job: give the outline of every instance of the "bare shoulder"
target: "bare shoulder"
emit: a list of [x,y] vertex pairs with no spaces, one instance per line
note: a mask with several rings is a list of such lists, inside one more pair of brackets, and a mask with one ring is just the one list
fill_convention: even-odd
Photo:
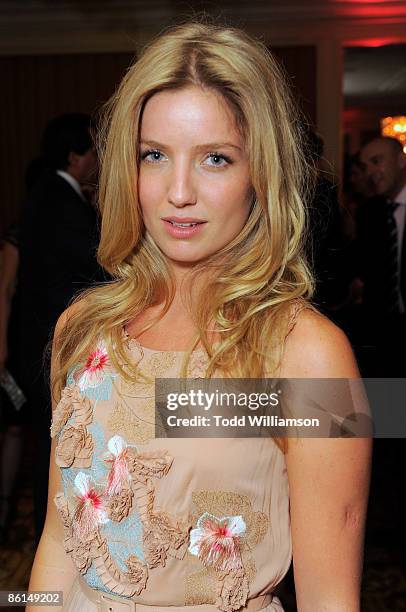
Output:
[[312,378],[327,378],[332,377],[355,378],[359,376],[357,364],[349,341],[345,333],[336,325],[325,316],[318,312],[305,307],[300,312],[295,323],[286,340],[281,367],[281,376],[295,378],[307,377]]
[[[87,304],[86,296],[72,303],[69,307],[65,309],[59,317],[54,330],[52,345],[51,366],[51,382],[53,406],[53,409],[60,397],[60,394],[65,383],[65,381],[62,383],[59,377],[62,347],[64,343],[64,332],[69,321],[84,310]],[[56,380],[60,381],[55,385]]]
[[[304,438],[289,438],[286,459],[291,487],[292,500],[299,494],[302,503],[305,498],[312,505],[311,497],[319,498],[324,486],[326,498],[334,500],[338,507],[341,503],[352,503],[359,494],[364,502],[367,494],[371,439],[359,437],[343,439],[325,437],[321,438]],[[298,316],[296,324],[286,340],[281,376],[287,378],[337,378],[354,379],[360,376],[356,361],[349,341],[346,335],[341,329],[325,316],[309,309],[303,309]],[[311,480],[316,486],[308,498],[306,491],[301,489],[301,482],[306,487]]]

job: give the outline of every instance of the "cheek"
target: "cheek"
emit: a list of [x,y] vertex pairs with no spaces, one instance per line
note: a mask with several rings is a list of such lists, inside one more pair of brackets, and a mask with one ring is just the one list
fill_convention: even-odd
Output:
[[85,167],[90,169],[94,167],[96,164],[96,159],[97,159],[93,153],[86,156],[85,156],[83,160]]
[[228,222],[233,220],[238,221],[248,216],[251,200],[251,189],[249,181],[236,181],[228,181],[224,184],[214,184],[206,187],[206,201],[212,203],[211,208],[216,210],[219,216],[226,218]]
[[159,181],[155,180],[152,180],[151,176],[147,174],[149,173],[140,172],[138,182],[138,197],[140,204],[142,210],[145,215],[152,212],[159,202],[160,198],[159,196],[160,192]]

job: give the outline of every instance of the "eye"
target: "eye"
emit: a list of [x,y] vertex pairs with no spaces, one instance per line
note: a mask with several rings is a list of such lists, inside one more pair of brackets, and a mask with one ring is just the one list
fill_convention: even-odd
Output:
[[219,153],[213,152],[214,153],[210,153],[206,159],[206,163],[209,159],[209,163],[206,164],[213,167],[226,167],[227,165],[232,163],[232,161],[229,157]]
[[141,159],[142,161],[146,161],[149,163],[156,163],[161,162],[164,156],[159,150],[153,149],[155,150],[147,150],[141,153]]

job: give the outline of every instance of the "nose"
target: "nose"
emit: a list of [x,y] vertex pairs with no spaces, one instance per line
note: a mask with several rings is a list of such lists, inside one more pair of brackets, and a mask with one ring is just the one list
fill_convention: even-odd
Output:
[[167,193],[169,203],[178,208],[182,208],[186,206],[196,204],[197,199],[196,195],[196,191],[192,174],[192,170],[186,162],[181,162],[174,167],[169,179],[168,194]]
[[370,179],[374,173],[374,170],[371,164],[365,163],[363,169],[363,173],[365,178]]
[[382,170],[381,166],[376,164],[377,163],[370,162],[366,164],[366,168],[365,173],[368,179],[369,178],[373,178],[378,176],[381,174]]

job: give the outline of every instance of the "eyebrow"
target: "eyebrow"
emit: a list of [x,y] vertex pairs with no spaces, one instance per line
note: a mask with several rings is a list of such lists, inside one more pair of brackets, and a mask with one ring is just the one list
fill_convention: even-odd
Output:
[[[199,145],[193,148],[197,151],[211,149],[213,150],[222,148],[227,147],[233,148],[239,151],[242,151],[241,147],[229,142],[210,142],[212,143],[207,143]],[[140,143],[142,145],[146,145],[158,148],[159,149],[166,149],[164,148],[170,149],[170,147],[162,143],[152,140],[141,140]]]

